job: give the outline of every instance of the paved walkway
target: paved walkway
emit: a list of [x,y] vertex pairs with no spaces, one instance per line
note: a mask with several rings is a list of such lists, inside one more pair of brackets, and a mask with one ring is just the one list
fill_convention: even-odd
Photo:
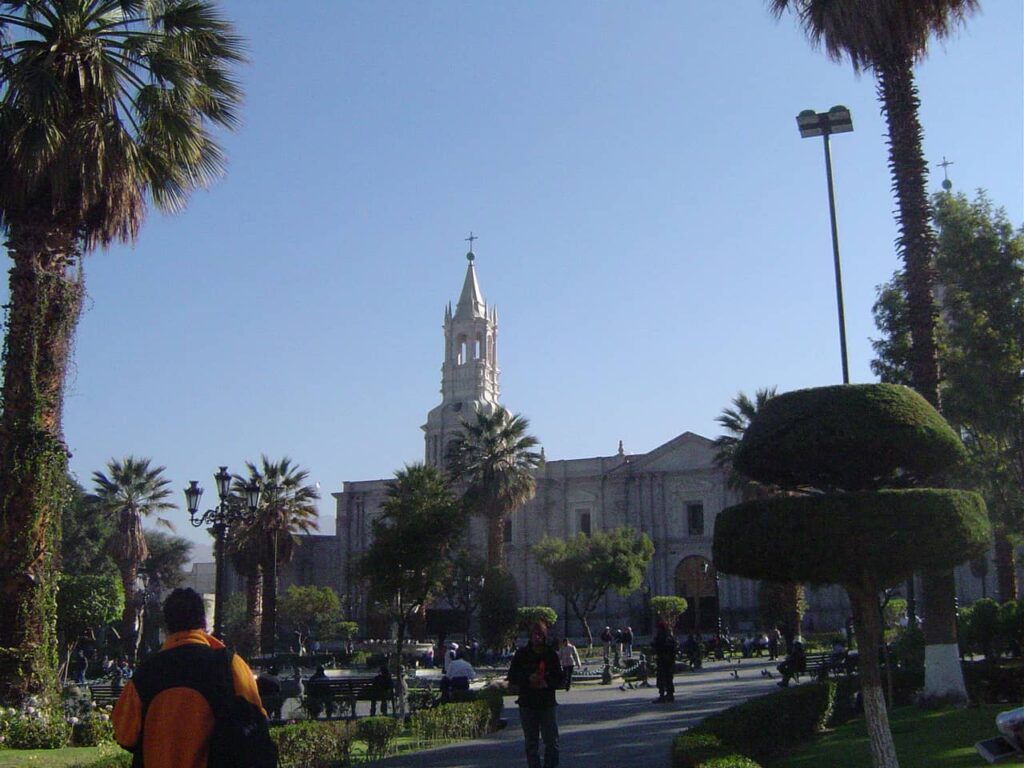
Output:
[[[761,669],[775,669],[768,659],[744,660],[740,665],[716,662],[697,672],[676,675],[676,702],[669,704],[654,704],[656,687],[622,691],[616,686],[591,685],[574,687],[571,692],[558,692],[558,711],[562,767],[599,768],[658,768],[669,765],[670,744],[674,734],[709,715],[752,697],[776,690],[777,672],[772,680],[761,676]],[[523,738],[514,699],[508,697],[503,716],[508,722],[507,728],[479,740],[459,743],[393,758],[378,764],[387,768],[500,768],[524,765]],[[737,669],[739,678],[731,676]]]

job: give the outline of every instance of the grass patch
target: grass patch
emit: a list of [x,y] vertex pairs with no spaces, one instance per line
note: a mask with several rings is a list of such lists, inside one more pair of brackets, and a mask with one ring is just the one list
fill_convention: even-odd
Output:
[[45,749],[31,750],[0,749],[0,768],[67,768],[76,764],[93,762],[105,756],[123,751],[120,747],[108,745],[97,747],[72,747],[50,750]]
[[[901,768],[974,768],[985,763],[973,747],[977,741],[996,736],[995,718],[998,713],[1010,709],[1014,705],[1000,704],[968,709],[926,710],[915,707],[901,707],[890,712],[890,722]],[[815,768],[826,765],[830,768],[862,768],[871,761],[864,720],[858,719],[844,725],[806,745],[788,757],[769,763],[767,768]],[[1020,765],[1024,763],[1007,762],[1003,765]]]

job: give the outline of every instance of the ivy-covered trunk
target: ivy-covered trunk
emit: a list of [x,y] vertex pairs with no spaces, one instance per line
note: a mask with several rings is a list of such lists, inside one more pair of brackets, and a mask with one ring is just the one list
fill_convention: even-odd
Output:
[[858,648],[858,663],[868,739],[874,768],[898,768],[899,764],[890,728],[881,680],[879,661],[880,643],[883,631],[878,600],[878,592],[870,587],[851,587],[847,588],[854,616]]
[[[899,236],[896,248],[903,261],[906,278],[908,318],[912,343],[910,366],[914,389],[941,412],[938,387],[939,375],[935,333],[937,314],[933,293],[935,278],[934,261],[938,242],[931,227],[931,211],[926,189],[927,167],[922,148],[923,131],[918,117],[919,99],[913,73],[913,57],[907,52],[878,63],[876,70],[879,96],[883,103],[888,128],[890,173],[897,203]],[[967,701],[966,689],[959,663],[955,609],[955,582],[950,571],[925,575],[922,596],[926,658],[925,700]]]
[[10,221],[6,246],[14,265],[9,274],[10,293],[3,361],[2,415],[0,419],[0,571],[0,703],[19,706],[28,696],[47,696],[57,691],[56,588],[56,554],[60,538],[60,515],[69,497],[66,475],[68,453],[63,439],[61,419],[66,370],[83,295],[77,238],[59,228]]

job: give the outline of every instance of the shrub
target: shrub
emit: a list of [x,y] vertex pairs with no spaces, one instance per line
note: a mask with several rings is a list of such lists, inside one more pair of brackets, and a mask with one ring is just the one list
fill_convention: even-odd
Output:
[[487,701],[478,700],[470,702],[448,704],[415,713],[411,721],[413,733],[418,743],[424,744],[434,742],[476,738],[486,733],[490,725],[492,708]]
[[[754,699],[709,717],[701,725],[701,729],[718,737],[723,743],[756,760],[766,760],[783,753],[809,739],[824,728],[828,722],[834,705],[837,684],[829,682],[807,684]],[[771,727],[765,727],[765,723],[771,723]]]
[[488,727],[493,729],[499,720],[501,716],[504,704],[504,693],[503,689],[496,687],[488,687],[474,693],[473,700],[482,701],[487,704],[489,711],[489,720]]
[[76,723],[72,722],[71,741],[72,746],[81,747],[89,747],[114,743],[114,731],[113,724],[107,716],[101,715],[84,719]]
[[540,605],[524,606],[518,608],[516,612],[516,620],[518,628],[528,630],[536,621],[541,620],[545,622],[549,627],[555,626],[558,618],[556,611],[548,606]]
[[280,766],[291,766],[295,768],[319,768],[339,762],[344,765],[349,763],[351,751],[352,730],[348,722],[307,721],[271,728],[271,735],[278,747]]
[[[357,737],[367,743],[367,757],[372,760],[382,759],[393,753],[399,727],[399,721],[388,716],[374,716],[363,718],[357,721]],[[427,710],[432,712],[437,710]]]
[[441,694],[439,690],[425,688],[411,689],[407,693],[407,704],[410,711],[413,712],[432,708],[438,705],[441,699]]
[[64,747],[70,742],[71,726],[63,717],[63,713],[29,704],[24,710],[9,709],[0,713],[0,737],[3,747],[18,749],[56,749]]
[[1024,699],[1024,662],[1016,661],[992,661],[969,662],[962,665],[966,685],[970,700],[978,704],[1008,702],[1018,704]]
[[718,737],[697,727],[679,734],[674,738],[672,746],[672,768],[760,768],[759,763],[725,746]]

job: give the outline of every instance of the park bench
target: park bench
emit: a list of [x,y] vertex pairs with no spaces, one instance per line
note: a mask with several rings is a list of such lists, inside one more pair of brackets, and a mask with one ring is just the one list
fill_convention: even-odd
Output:
[[96,683],[89,685],[90,696],[93,702],[98,706],[113,706],[116,702],[121,694],[122,686],[116,686],[110,680],[102,682]]
[[846,655],[838,658],[831,652],[821,652],[817,653],[807,654],[804,670],[796,675],[797,680],[801,674],[805,674],[813,679],[824,680],[830,677],[838,677],[848,673],[850,669]]
[[[303,680],[305,695],[314,706],[318,705],[324,709],[328,720],[337,706],[339,716],[343,710],[347,710],[349,717],[354,718],[356,714],[356,705],[358,701],[380,700],[374,677],[344,676]],[[394,690],[386,699],[394,708],[395,702]]]

